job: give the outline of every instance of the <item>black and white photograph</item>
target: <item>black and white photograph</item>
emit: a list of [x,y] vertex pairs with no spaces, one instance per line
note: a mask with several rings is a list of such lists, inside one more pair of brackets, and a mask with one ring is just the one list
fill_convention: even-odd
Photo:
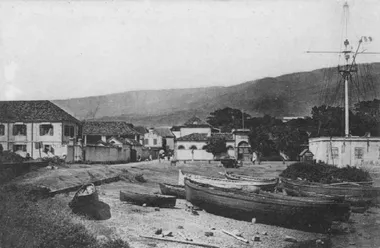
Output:
[[380,1],[375,0],[51,0],[0,0],[0,248],[249,248],[380,248]]

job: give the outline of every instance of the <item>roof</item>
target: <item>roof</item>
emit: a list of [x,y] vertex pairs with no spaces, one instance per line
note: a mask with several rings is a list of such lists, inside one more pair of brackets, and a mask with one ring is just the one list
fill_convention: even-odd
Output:
[[193,134],[186,135],[181,137],[176,140],[178,141],[207,141],[208,137],[208,134],[206,133],[191,133]]
[[50,101],[46,100],[39,100],[37,101],[0,101],[0,121],[3,122],[57,122],[68,121],[78,123],[80,121]]
[[128,138],[116,137],[112,136],[114,137],[112,137],[108,139],[107,140],[108,143],[110,143],[110,140],[113,139],[118,140],[120,143],[133,146],[142,146],[139,142],[133,139]]
[[233,138],[233,134],[231,133],[213,133],[212,136],[214,137],[223,138],[227,141],[235,140]]
[[305,148],[307,149],[305,149],[298,155],[301,156],[302,156],[306,154],[307,153],[313,154],[308,150],[310,149]]
[[146,127],[142,126],[135,126],[134,129],[138,132],[143,135],[143,134],[148,133],[148,131]]
[[193,117],[189,119],[189,120],[185,122],[184,126],[187,127],[208,127],[212,126],[202,120],[198,117],[197,116],[193,116]]
[[173,132],[174,131],[180,131],[181,126],[173,126],[170,130]]
[[108,136],[117,135],[137,135],[141,134],[139,133],[135,130],[131,124],[121,121],[87,121],[83,122],[83,129],[82,133],[85,135],[104,135]]
[[166,137],[174,137],[174,135],[171,131],[170,128],[162,127],[160,128],[154,128],[154,130],[159,136]]

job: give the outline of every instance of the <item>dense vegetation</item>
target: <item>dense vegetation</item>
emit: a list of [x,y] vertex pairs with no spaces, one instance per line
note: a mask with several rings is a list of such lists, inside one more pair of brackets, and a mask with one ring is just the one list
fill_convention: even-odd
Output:
[[[312,137],[329,136],[344,136],[344,109],[340,107],[334,107],[322,105],[313,107],[311,112],[311,116],[304,119],[294,119],[284,123],[280,119],[267,115],[260,117],[254,117],[244,114],[244,121],[242,111],[238,109],[226,108],[217,110],[210,113],[207,122],[211,125],[222,130],[222,132],[229,132],[235,128],[242,128],[244,123],[244,128],[250,129],[250,143],[253,150],[265,157],[272,157],[282,151],[293,160],[297,160],[300,152],[307,147],[308,139]],[[373,136],[380,136],[380,100],[376,100],[360,102],[356,104],[350,113],[350,130],[352,135],[357,136],[362,136],[370,133]]]
[[95,233],[91,232],[80,222],[80,218],[73,215],[64,200],[58,197],[52,198],[45,198],[46,192],[37,188],[29,188],[13,185],[4,185],[0,190],[0,247],[5,248],[24,248],[31,247],[46,248],[50,247],[59,248],[129,248],[128,244],[122,240],[118,239],[108,239],[105,241],[98,241]]
[[300,179],[305,179],[311,182],[329,183],[350,182],[360,182],[371,181],[371,178],[368,172],[358,168],[348,166],[341,168],[335,166],[322,163],[313,164],[307,163],[294,163],[286,168],[279,176],[292,179],[302,178]]

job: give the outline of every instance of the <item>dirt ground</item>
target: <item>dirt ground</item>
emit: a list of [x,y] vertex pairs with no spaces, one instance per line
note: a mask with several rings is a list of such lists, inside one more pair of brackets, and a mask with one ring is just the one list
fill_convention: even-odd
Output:
[[[155,231],[160,228],[172,232],[174,236],[168,238],[182,240],[184,239],[177,232],[181,232],[195,241],[223,247],[284,247],[290,243],[284,240],[286,235],[294,237],[299,241],[325,237],[321,234],[309,233],[296,230],[261,224],[253,224],[249,222],[239,221],[210,214],[203,211],[198,211],[199,215],[194,215],[186,211],[186,201],[178,199],[174,209],[161,209],[157,212],[154,208],[134,205],[119,201],[119,191],[125,189],[130,189],[153,193],[159,192],[158,182],[177,184],[178,180],[178,168],[187,173],[218,177],[223,177],[217,172],[224,172],[225,168],[218,166],[218,163],[181,163],[174,167],[168,161],[163,162],[153,161],[139,163],[107,166],[97,165],[86,166],[82,165],[73,165],[69,168],[63,168],[56,170],[40,172],[24,177],[23,181],[51,187],[55,189],[80,182],[84,183],[95,175],[97,178],[115,175],[124,170],[134,173],[142,173],[147,182],[143,183],[132,183],[126,180],[99,186],[100,200],[110,205],[112,216],[109,220],[101,221],[93,221],[85,220],[87,226],[94,230],[99,230],[98,235],[110,236],[102,230],[110,230],[118,236],[127,241],[135,248],[150,247],[163,247],[167,248],[182,247],[195,247],[195,246],[151,240],[140,237],[140,235],[155,236]],[[332,236],[334,247],[377,247],[380,242],[376,234],[379,230],[380,216],[379,209],[372,209],[365,214],[353,214],[351,218],[350,229],[356,231],[345,235]],[[279,162],[265,162],[260,165],[245,164],[242,168],[226,170],[248,175],[269,177],[276,176],[287,166]],[[221,232],[222,228],[229,231],[238,230],[244,238],[249,240],[249,245],[237,240]],[[255,236],[260,236],[261,242],[255,242],[250,239]],[[72,193],[64,197],[69,202],[74,193]],[[206,237],[204,232],[212,232],[214,236]]]

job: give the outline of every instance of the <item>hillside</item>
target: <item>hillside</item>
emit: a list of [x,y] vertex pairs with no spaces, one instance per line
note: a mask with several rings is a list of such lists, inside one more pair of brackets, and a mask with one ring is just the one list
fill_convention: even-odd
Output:
[[[234,108],[243,109],[254,116],[260,116],[264,114],[281,117],[286,116],[303,116],[310,115],[312,106],[324,104],[343,104],[343,88],[341,87],[337,90],[339,79],[336,68],[326,68],[312,71],[289,74],[273,78],[265,78],[227,87],[213,87],[184,89],[150,90],[135,91],[106,95],[53,101],[58,105],[71,113],[80,119],[90,119],[88,118],[125,120],[138,125],[172,125],[181,124],[195,114],[203,118],[216,109],[228,106]],[[360,65],[358,78],[354,78],[355,82],[351,84],[350,94],[353,102],[358,100],[369,100],[380,95],[380,62],[367,65]]]

